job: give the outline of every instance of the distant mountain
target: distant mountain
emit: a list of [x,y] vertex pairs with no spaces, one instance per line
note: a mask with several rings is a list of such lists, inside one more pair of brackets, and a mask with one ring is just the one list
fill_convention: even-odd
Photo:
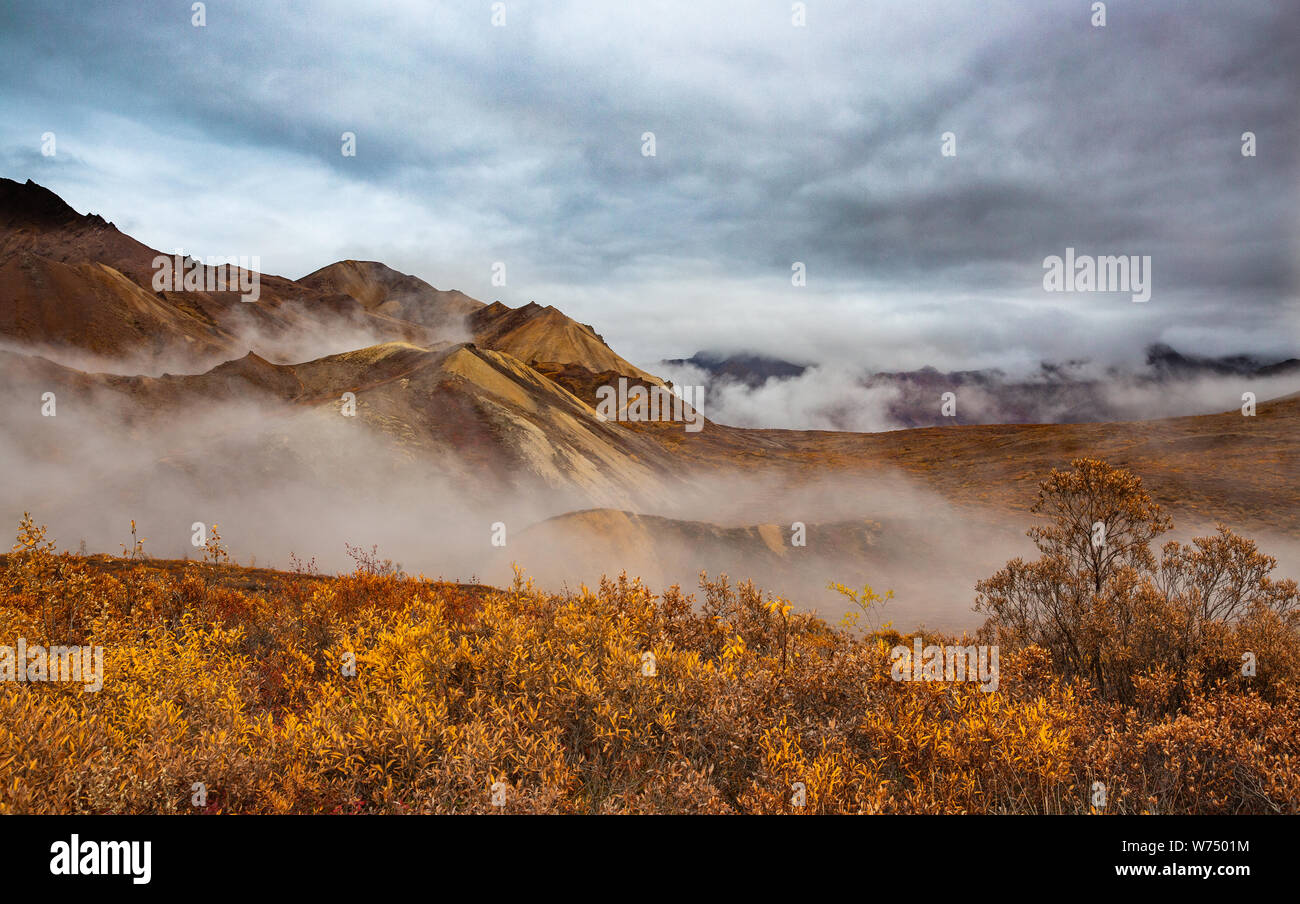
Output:
[[1202,357],[1181,354],[1166,344],[1159,343],[1148,346],[1146,350],[1146,362],[1157,378],[1184,378],[1210,374],[1255,377],[1288,375],[1300,373],[1300,359],[1292,358],[1271,362],[1249,355],[1240,355],[1217,357]]
[[701,369],[720,379],[733,380],[755,388],[762,385],[770,378],[782,379],[801,376],[807,367],[777,358],[758,354],[733,354],[729,355],[708,351],[699,351],[689,358],[666,360],[660,363],[667,365],[690,365]]
[[[1145,370],[1107,369],[1103,376],[1079,376],[1081,361],[1063,365],[1044,363],[1033,378],[1011,379],[997,369],[945,372],[929,367],[913,371],[876,373],[862,380],[865,388],[887,388],[896,395],[889,405],[890,415],[903,426],[938,426],[955,420],[943,417],[938,399],[947,391],[958,395],[956,423],[1079,423],[1108,422],[1211,411],[1239,402],[1242,390],[1251,389],[1251,381],[1300,376],[1300,359],[1269,362],[1243,355],[1213,358],[1182,355],[1166,345],[1155,344],[1147,349]],[[1212,387],[1228,378],[1233,390],[1216,395]],[[1170,405],[1189,410],[1169,411]]]
[[[1253,380],[1271,383],[1291,376],[1300,379],[1300,359],[1269,360],[1250,355],[1207,357],[1181,354],[1166,344],[1153,344],[1146,349],[1145,366],[1130,370],[1089,368],[1086,361],[1041,364],[1038,373],[1016,379],[997,369],[943,371],[931,366],[908,371],[880,371],[862,375],[857,385],[883,408],[888,421],[901,427],[943,426],[955,424],[1112,422],[1220,410],[1237,401]],[[772,381],[821,380],[814,365],[800,365],[761,354],[726,355],[701,351],[690,358],[665,360],[664,366],[695,366],[709,373],[725,390],[728,385],[757,391]],[[835,384],[835,397],[819,396],[815,400],[839,427],[839,411],[851,425],[856,388]],[[950,391],[957,396],[956,417],[944,416],[939,399]],[[1235,392],[1214,394],[1213,385],[1227,380]],[[795,398],[811,398],[818,395],[810,391]]]

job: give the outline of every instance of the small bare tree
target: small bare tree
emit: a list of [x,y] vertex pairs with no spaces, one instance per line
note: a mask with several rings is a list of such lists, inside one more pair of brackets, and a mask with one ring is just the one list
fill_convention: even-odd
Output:
[[1150,543],[1173,525],[1132,473],[1093,459],[1074,459],[1070,472],[1054,470],[1042,484],[1033,511],[1049,520],[1027,531],[1043,555],[1034,562],[1014,559],[995,575],[977,584],[976,608],[990,613],[985,629],[1001,644],[1013,646],[1036,644],[1049,650],[1056,668],[1068,676],[1086,676],[1104,694],[1131,701],[1134,677],[1143,670],[1163,664],[1179,675],[1214,657],[1204,644],[1209,626],[1223,626],[1267,609],[1294,621],[1300,598],[1295,581],[1272,581],[1268,576],[1277,562],[1221,524],[1216,537],[1198,538],[1187,546],[1167,542],[1158,562]]

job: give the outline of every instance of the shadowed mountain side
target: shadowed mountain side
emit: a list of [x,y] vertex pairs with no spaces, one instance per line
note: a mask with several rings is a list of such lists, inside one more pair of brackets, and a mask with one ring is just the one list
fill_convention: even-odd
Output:
[[756,389],[772,378],[781,379],[800,376],[808,370],[808,366],[761,354],[741,353],[726,355],[712,351],[705,350],[695,353],[691,358],[663,360],[660,364],[672,366],[690,365],[700,369],[719,379],[735,381]]
[[675,381],[709,383],[713,420],[751,428],[828,429],[855,432],[971,424],[1030,424],[1114,422],[1208,414],[1239,402],[1247,390],[1257,398],[1275,398],[1300,388],[1300,358],[1282,360],[1246,354],[1207,357],[1181,354],[1158,342],[1147,347],[1145,364],[1105,364],[1085,359],[1039,363],[1038,370],[1011,375],[997,368],[945,371],[929,366],[909,371],[873,372],[865,367],[847,368],[832,364],[805,367],[758,355],[717,356],[702,352],[691,358],[662,361],[663,374]]
[[[891,399],[885,406],[892,424],[899,427],[932,427],[954,422],[961,424],[1056,423],[1088,423],[1125,421],[1137,418],[1182,416],[1207,413],[1251,388],[1262,398],[1288,391],[1300,383],[1300,360],[1293,359],[1266,364],[1246,356],[1231,356],[1215,359],[1181,356],[1167,347],[1151,346],[1146,368],[1130,373],[1113,367],[1105,376],[1085,377],[1068,373],[1068,369],[1043,365],[1040,379],[1010,380],[998,370],[943,373],[932,367],[910,372],[878,373],[862,380],[864,390],[888,393]],[[945,417],[936,401],[951,390],[960,400],[953,418]]]
[[36,254],[59,263],[102,262],[114,267],[138,285],[148,286],[152,276],[152,261],[157,252],[123,233],[99,215],[80,215],[56,194],[29,180],[25,183],[0,178],[0,259],[7,260],[24,253]]

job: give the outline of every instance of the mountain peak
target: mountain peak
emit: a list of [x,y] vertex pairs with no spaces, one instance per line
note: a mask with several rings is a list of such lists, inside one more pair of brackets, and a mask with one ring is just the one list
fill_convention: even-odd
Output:
[[49,228],[84,222],[97,226],[109,226],[103,218],[96,214],[81,215],[54,192],[29,179],[24,183],[0,177],[0,225],[11,226],[33,226]]

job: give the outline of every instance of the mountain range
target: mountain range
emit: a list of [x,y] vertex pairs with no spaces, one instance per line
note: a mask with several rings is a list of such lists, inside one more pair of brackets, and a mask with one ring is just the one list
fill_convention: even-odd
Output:
[[[1024,546],[1027,507],[1044,473],[1082,454],[1137,470],[1158,500],[1197,526],[1220,519],[1292,540],[1300,538],[1296,490],[1300,362],[1263,363],[1247,358],[1201,360],[1153,347],[1148,362],[1153,382],[1210,372],[1219,377],[1296,379],[1289,392],[1260,399],[1255,417],[1224,406],[1191,416],[1104,423],[1104,377],[1008,383],[988,372],[874,374],[899,391],[897,414],[918,429],[865,433],[739,427],[717,422],[704,395],[705,429],[598,415],[597,389],[618,383],[672,392],[671,383],[623,359],[596,331],[551,305],[487,303],[371,261],[340,260],[296,280],[258,272],[256,302],[233,291],[155,290],[157,251],[126,235],[101,216],[78,213],[46,187],[0,179],[0,384],[5,388],[0,459],[6,474],[0,512],[14,523],[25,509],[101,552],[113,549],[130,518],[142,522],[157,555],[190,555],[191,526],[219,522],[234,554],[283,563],[291,551],[337,565],[347,543],[377,543],[413,570],[501,581],[515,562],[548,583],[592,581],[625,568],[653,583],[692,582],[700,570],[760,578],[773,592],[804,593],[834,609],[824,587],[832,580],[894,586],[906,621],[961,627],[969,622],[969,586]],[[941,389],[1003,389],[1026,420],[1069,401],[1074,407],[1056,423],[982,423],[925,416]],[[699,355],[685,360],[720,380],[750,385],[815,376],[815,368],[759,358]]]
[[[1139,367],[1098,366],[1086,360],[1040,363],[1036,372],[1014,377],[997,368],[946,371],[930,366],[904,371],[864,370],[846,381],[842,373],[830,375],[816,364],[798,364],[762,354],[701,351],[688,358],[661,361],[666,373],[678,376],[705,373],[720,392],[718,414],[739,426],[759,426],[764,406],[760,394],[808,401],[836,429],[853,430],[856,400],[872,399],[884,424],[895,429],[945,424],[1028,424],[1120,421],[1215,411],[1218,404],[1240,398],[1240,390],[1300,385],[1300,358],[1274,360],[1245,355],[1211,357],[1183,354],[1162,342],[1147,346],[1144,363]],[[806,383],[835,385],[835,390],[820,397],[802,391]],[[955,413],[946,414],[940,400],[947,391],[958,395]]]

